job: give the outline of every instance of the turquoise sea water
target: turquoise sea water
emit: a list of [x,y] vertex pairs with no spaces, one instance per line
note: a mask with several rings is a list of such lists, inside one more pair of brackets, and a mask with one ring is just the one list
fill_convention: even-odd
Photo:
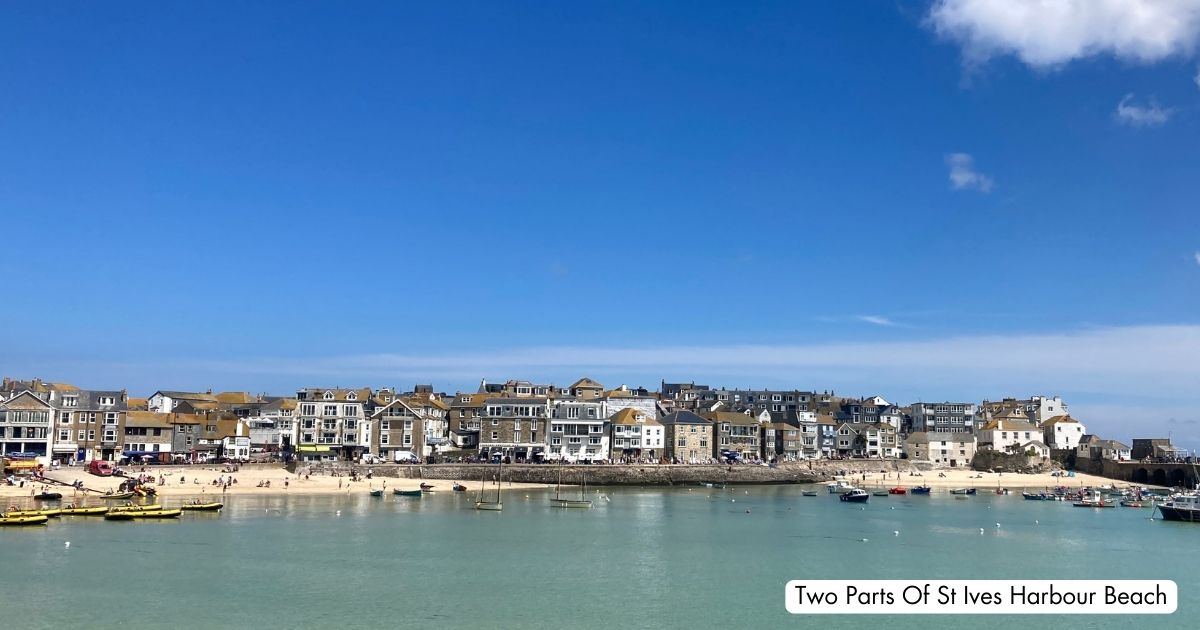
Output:
[[[199,628],[247,627],[300,628],[426,627],[551,628],[936,627],[1023,628],[1032,624],[1062,628],[1192,628],[1200,610],[1200,526],[1149,520],[1151,509],[1078,510],[1067,503],[1024,502],[1020,496],[981,495],[958,501],[945,493],[928,497],[873,497],[864,510],[825,494],[803,498],[801,485],[729,488],[603,488],[592,511],[550,508],[545,492],[506,492],[503,513],[470,510],[473,493],[440,493],[421,498],[350,496],[231,497],[221,514],[186,514],[177,521],[113,522],[72,516],[38,528],[0,528],[0,623],[9,628],[62,628],[76,625]],[[1179,611],[1169,616],[793,616],[784,610],[784,583],[792,579],[1173,579],[1179,584]]]

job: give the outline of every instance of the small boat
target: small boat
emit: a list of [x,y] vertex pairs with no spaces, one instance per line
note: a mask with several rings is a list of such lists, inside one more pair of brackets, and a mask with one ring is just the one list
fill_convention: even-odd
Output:
[[864,490],[855,488],[839,496],[841,502],[864,503],[868,502],[871,495]]
[[211,502],[209,503],[189,503],[181,505],[179,509],[189,511],[218,511],[223,508],[223,503],[219,502]]
[[102,495],[98,498],[105,500],[124,500],[132,498],[135,494],[132,492],[123,492],[119,493]]
[[1120,501],[1120,505],[1124,507],[1141,508],[1145,506],[1138,500],[1127,500],[1129,499]]
[[586,477],[584,477],[581,486],[579,499],[570,499],[561,497],[561,491],[562,471],[560,468],[559,482],[556,488],[555,498],[550,499],[551,504],[556,507],[569,508],[592,508],[592,502],[584,498],[586,490]]
[[381,489],[379,490],[370,490],[370,496],[373,497],[382,497],[383,495],[383,490]]
[[49,517],[40,515],[34,516],[10,516],[0,517],[0,526],[18,526],[39,525],[47,523]]
[[803,491],[803,496],[810,497],[815,497],[819,494],[815,491]]
[[65,507],[60,510],[62,515],[100,516],[108,512],[109,508],[105,506],[94,506],[90,507]]
[[907,494],[907,488],[897,486],[890,489],[888,491],[889,494],[898,495],[903,495]]
[[109,507],[109,513],[120,512],[129,512],[152,511],[162,510],[162,506],[158,504],[146,504],[144,505],[132,504]]
[[432,491],[436,487],[431,484],[422,483],[420,484],[419,485],[420,489],[424,491]]
[[41,501],[56,501],[62,499],[62,494],[55,492],[43,492],[33,496],[33,499]]
[[464,485],[455,483],[452,488],[453,491],[458,492],[463,492],[467,490],[467,487]]
[[850,483],[844,480],[839,480],[825,484],[829,494],[843,494],[854,489],[854,486]]
[[890,490],[877,490],[872,493],[873,496],[882,497],[886,497],[890,495]]
[[1073,507],[1092,508],[1115,508],[1116,504],[1108,500],[1098,493],[1092,492],[1085,492],[1078,501],[1073,503]]
[[994,491],[996,495],[1006,495],[1010,494],[1010,490],[1005,488],[998,488]]
[[11,510],[3,514],[6,517],[15,517],[17,518],[42,516],[41,517],[53,518],[61,516],[62,510],[57,508],[53,509],[31,510]]
[[474,506],[475,510],[492,511],[502,511],[503,505],[501,498],[501,494],[502,471],[503,462],[502,459],[497,468],[496,487],[496,495],[494,501],[484,499],[485,481],[484,475],[481,475],[481,489]]
[[914,495],[929,495],[931,492],[931,487],[922,485],[924,486],[920,486],[912,488],[910,492]]
[[393,490],[394,495],[401,496],[412,497],[416,497],[418,498],[422,496],[422,490],[402,490],[397,488]]
[[950,492],[955,495],[976,495],[977,491],[975,488],[959,488],[957,489],[952,489]]
[[1042,493],[1036,493],[1022,492],[1022,495],[1025,500],[1038,501],[1042,501],[1051,500],[1046,494]]
[[104,515],[105,520],[119,520],[152,519],[176,518],[181,515],[182,509],[165,509],[138,511],[126,511],[110,512]]

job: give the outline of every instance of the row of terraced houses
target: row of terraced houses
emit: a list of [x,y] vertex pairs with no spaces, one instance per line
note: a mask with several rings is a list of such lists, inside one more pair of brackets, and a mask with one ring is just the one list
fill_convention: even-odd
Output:
[[208,461],[213,457],[243,459],[263,453],[304,460],[408,461],[465,457],[532,462],[636,462],[789,461],[845,457],[885,458],[908,457],[950,466],[967,465],[978,448],[1048,457],[1051,449],[1077,449],[1081,456],[1129,458],[1128,447],[1088,434],[1060,398],[1039,396],[995,401],[894,404],[879,396],[847,399],[827,391],[728,389],[690,383],[661,383],[657,391],[625,386],[610,388],[585,377],[566,387],[515,380],[499,383],[481,382],[476,391],[446,394],[422,384],[402,393],[394,388],[303,387],[293,396],[254,395],[244,392],[156,391],[146,398],[131,398],[126,391],[85,390],[69,384],[5,378],[0,386],[0,456],[66,464],[96,460]]

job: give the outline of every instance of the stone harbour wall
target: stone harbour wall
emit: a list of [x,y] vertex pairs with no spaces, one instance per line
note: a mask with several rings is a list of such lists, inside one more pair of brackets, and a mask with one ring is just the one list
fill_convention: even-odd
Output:
[[[837,475],[873,474],[932,470],[932,465],[904,460],[825,460],[781,464],[774,467],[747,465],[655,465],[651,464],[603,465],[504,465],[504,480],[522,483],[557,484],[561,472],[563,483],[577,483],[586,476],[588,485],[685,485],[705,483],[749,484],[808,483],[826,481]],[[393,464],[364,465],[346,462],[293,464],[288,470],[301,474],[327,474],[333,471],[364,474],[369,470],[374,476],[381,477],[439,480],[476,480],[484,477],[491,479],[496,473],[497,465],[476,464],[397,465]]]

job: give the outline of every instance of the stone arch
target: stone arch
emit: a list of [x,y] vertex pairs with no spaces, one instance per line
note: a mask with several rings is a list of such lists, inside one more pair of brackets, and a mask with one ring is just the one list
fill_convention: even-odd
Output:
[[1139,468],[1134,471],[1132,478],[1133,483],[1149,483],[1149,474],[1146,468]]
[[1155,468],[1151,477],[1151,482],[1155,485],[1164,486],[1168,485],[1167,475],[1164,469],[1160,468]]
[[1170,485],[1175,486],[1187,486],[1187,474],[1182,468],[1176,468],[1172,470],[1170,477]]

